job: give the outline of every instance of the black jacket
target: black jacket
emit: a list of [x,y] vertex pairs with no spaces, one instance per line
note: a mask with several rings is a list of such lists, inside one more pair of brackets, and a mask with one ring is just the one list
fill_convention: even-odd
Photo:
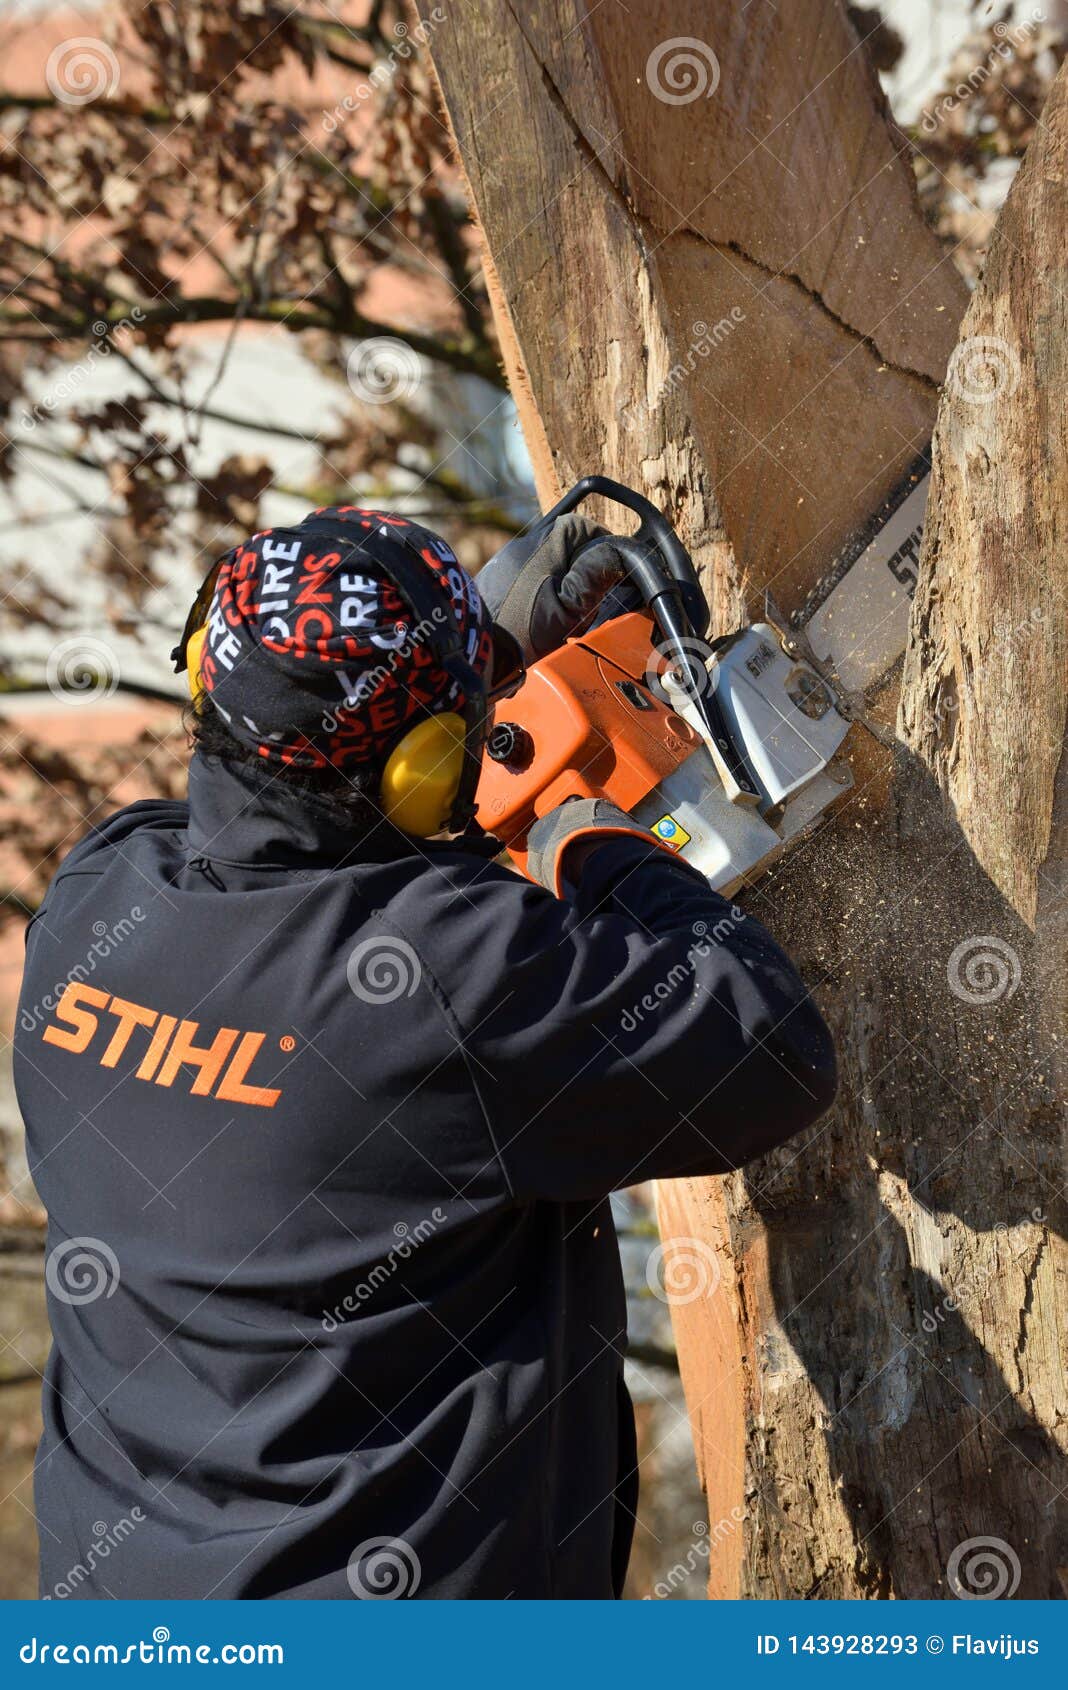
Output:
[[116,815],[72,850],[31,927],[15,1052],[33,1176],[49,1214],[48,1288],[53,1337],[36,1480],[44,1594],[139,1598],[423,1596],[609,1597],[622,1586],[636,1492],[633,1420],[621,1379],[626,1307],[607,1194],[640,1180],[724,1171],[779,1143],[818,1117],[834,1094],[834,1059],[825,1026],[791,965],[758,924],[735,913],[692,872],[639,842],[611,840],[589,859],[573,906],[454,844],[412,843],[384,824],[356,846],[275,781],[193,759],[189,802],[141,802]]

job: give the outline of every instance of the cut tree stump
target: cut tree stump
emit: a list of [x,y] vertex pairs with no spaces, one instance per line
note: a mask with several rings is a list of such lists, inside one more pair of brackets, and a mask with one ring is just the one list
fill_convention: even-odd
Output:
[[[1065,928],[1065,394],[1066,100],[1063,76],[1000,223],[983,286],[970,308],[942,412],[927,536],[905,663],[869,704],[877,722],[897,727],[889,748],[855,728],[848,742],[857,786],[834,816],[744,899],[796,958],[833,1027],[842,1088],[835,1110],[802,1140],[726,1179],[678,1182],[660,1189],[661,1226],[670,1250],[719,1263],[718,1283],[672,1309],[699,1464],[710,1507],[710,1594],[753,1597],[1056,1595],[1068,1555],[1065,1509],[1064,1174],[1058,1138]],[[545,504],[580,475],[599,470],[640,488],[675,522],[700,566],[719,633],[758,611],[764,586],[794,613],[926,446],[966,300],[962,282],[916,210],[908,152],[838,0],[746,7],[722,0],[580,7],[565,0],[485,0],[451,7],[429,44],[481,232],[507,369]]]

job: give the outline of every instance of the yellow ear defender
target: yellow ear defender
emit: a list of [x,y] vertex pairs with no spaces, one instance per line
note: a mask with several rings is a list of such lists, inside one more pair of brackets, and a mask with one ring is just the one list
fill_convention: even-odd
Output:
[[[456,821],[455,811],[467,777],[469,803],[473,804],[483,740],[486,730],[486,707],[516,692],[526,676],[522,652],[513,637],[493,623],[492,687],[483,691],[480,680],[469,672],[466,684],[469,705],[477,688],[481,693],[477,731],[473,731],[472,721],[451,710],[425,718],[408,731],[391,753],[383,769],[380,785],[380,803],[384,814],[399,830],[416,837],[434,837]],[[477,755],[472,756],[472,742],[477,742]]]
[[186,675],[190,697],[194,705],[199,709],[206,696],[201,677],[201,667],[204,645],[207,633],[206,623],[191,634],[185,644]]
[[[493,687],[488,691],[462,654],[456,628],[429,635],[442,667],[455,678],[465,697],[464,715],[452,710],[422,718],[405,734],[386,760],[380,780],[380,805],[385,816],[403,832],[416,837],[431,837],[444,831],[462,832],[473,820],[488,706],[517,689],[525,674],[521,651],[513,638],[493,624]],[[177,673],[185,669],[193,706],[201,709],[208,696],[202,682],[202,666],[213,592],[225,558],[220,558],[206,576],[189,613],[179,644],[171,654]],[[426,579],[426,560],[416,547],[412,558],[407,556],[403,546],[389,545],[389,557],[377,553],[375,560],[411,608],[417,625],[436,630],[440,617],[440,597]],[[318,526],[306,520],[300,527],[305,533]],[[336,524],[327,525],[332,538],[336,538]]]
[[383,769],[380,785],[380,802],[384,815],[402,831],[417,837],[431,837],[443,831],[453,809],[462,775],[467,728],[463,718],[455,712],[445,712],[420,720],[402,739],[390,755]]
[[186,672],[189,695],[195,707],[201,708],[206,695],[202,679],[202,659],[208,628],[208,620],[215,587],[224,559],[217,559],[203,580],[188,613],[178,644],[170,654],[176,673]]

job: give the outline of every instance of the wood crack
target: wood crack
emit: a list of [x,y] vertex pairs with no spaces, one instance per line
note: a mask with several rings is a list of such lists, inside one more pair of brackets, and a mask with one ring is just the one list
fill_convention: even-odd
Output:
[[[615,178],[577,121],[551,70],[528,33],[513,0],[505,0],[518,30],[539,71],[551,101],[566,123],[582,156],[596,171],[631,224],[643,256],[670,239],[682,238],[695,240],[710,251],[737,256],[769,279],[789,283],[854,342],[865,347],[881,366],[918,383],[937,397],[940,385],[924,371],[894,362],[885,355],[874,338],[848,321],[825,300],[821,293],[796,272],[777,268],[756,257],[735,240],[715,240],[684,221],[672,229],[666,228],[649,215],[638,210],[624,188]],[[661,238],[651,243],[645,236],[648,228]]]
[[757,258],[736,241],[716,241],[687,225],[674,232],[696,240],[711,250],[735,254],[771,280],[784,281],[794,286],[824,315],[849,337],[867,349],[881,366],[898,374],[917,381],[933,394],[940,393],[940,385],[925,372],[910,366],[896,363],[883,353],[875,339],[849,322],[831,307],[820,293],[795,272],[778,269]]
[[1019,1390],[1023,1391],[1026,1383],[1022,1364],[1027,1340],[1026,1326],[1033,1304],[1037,1279],[1049,1240],[1049,1233],[1044,1230],[1031,1264],[1025,1273],[1025,1290],[1019,1314],[1019,1322],[1015,1356],[1019,1378]]

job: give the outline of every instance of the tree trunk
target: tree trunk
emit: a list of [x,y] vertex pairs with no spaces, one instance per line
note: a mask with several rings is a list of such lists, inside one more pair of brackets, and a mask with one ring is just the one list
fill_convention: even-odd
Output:
[[[889,749],[857,728],[849,740],[856,787],[834,817],[745,899],[796,957],[836,1032],[842,1080],[838,1105],[805,1139],[727,1179],[672,1183],[658,1194],[665,1238],[715,1247],[722,1269],[716,1288],[672,1308],[700,1468],[710,1502],[710,1593],[719,1596],[942,1596],[972,1590],[1050,1596],[1066,1553],[1064,1352],[1054,1273],[1064,1223],[1054,1086],[1064,999],[1065,866],[1064,407],[1068,355],[1058,257],[1068,236],[1062,165],[1068,124],[1063,76],[1000,227],[946,392],[922,570],[904,665],[869,703],[873,717],[898,727]],[[727,0],[581,8],[572,0],[483,0],[431,25],[434,63],[483,233],[508,372],[544,499],[594,469],[638,486],[675,521],[702,568],[718,633],[758,609],[762,586],[795,612],[906,473],[927,441],[964,300],[961,283],[917,214],[907,153],[838,0],[743,8]]]

